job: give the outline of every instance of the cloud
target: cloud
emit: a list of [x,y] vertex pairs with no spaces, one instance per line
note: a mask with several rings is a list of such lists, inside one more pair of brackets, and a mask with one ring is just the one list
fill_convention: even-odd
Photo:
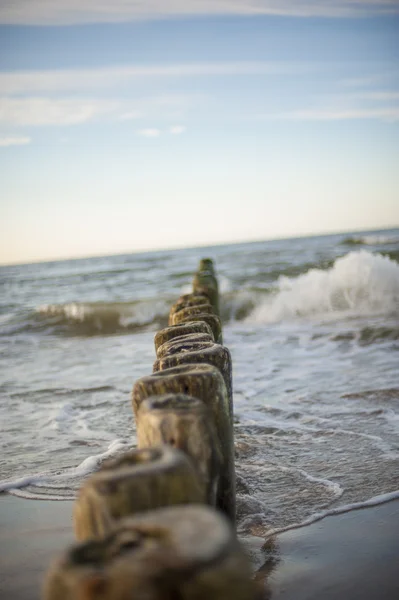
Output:
[[389,84],[393,81],[398,81],[399,70],[395,69],[395,70],[388,71],[371,74],[367,76],[347,78],[340,81],[339,83],[345,88],[355,88],[367,88],[385,85]]
[[68,92],[98,89],[112,89],[117,86],[120,88],[128,85],[137,78],[174,78],[206,76],[226,76],[289,73],[308,68],[303,65],[284,63],[244,61],[232,62],[195,63],[156,65],[135,65],[124,67],[120,67],[89,69],[78,69],[0,72],[0,92],[4,95],[33,93]]
[[120,22],[166,18],[187,17],[210,15],[233,15],[250,16],[263,15],[343,17],[383,14],[399,14],[398,0],[167,0],[115,0],[111,3],[107,0],[13,0],[0,3],[0,23],[7,24],[52,25],[87,23]]
[[141,118],[142,117],[142,113],[137,110],[133,110],[119,115],[118,119],[122,121],[136,120]]
[[17,146],[22,145],[26,145],[31,143],[31,138],[27,136],[7,136],[5,137],[0,137],[0,147]]
[[290,110],[280,111],[269,111],[260,115],[256,118],[268,120],[315,121],[337,121],[360,120],[377,120],[395,122],[399,120],[399,91],[395,89],[377,89],[373,90],[360,90],[319,96],[314,104],[305,108],[294,107]]
[[175,126],[171,126],[167,131],[163,131],[157,128],[148,128],[140,130],[137,133],[142,136],[152,138],[158,137],[166,132],[173,135],[181,135],[186,131],[186,127],[181,125],[177,125]]
[[114,102],[99,100],[57,99],[36,97],[22,98],[16,98],[4,97],[0,99],[0,123],[16,126],[69,125],[73,125],[87,122],[107,113],[112,113],[118,107],[118,103]]
[[186,131],[186,127],[179,125],[175,126],[170,127],[169,132],[173,135],[179,135],[185,132]]
[[161,131],[159,129],[155,128],[146,128],[148,129],[143,129],[138,131],[138,134],[142,136],[147,137],[153,138],[158,137],[161,135]]
[[376,120],[383,120],[393,122],[399,120],[399,106],[397,107],[363,108],[339,108],[333,109],[329,108],[323,109],[317,109],[301,110],[283,113],[279,113],[263,115],[259,118],[274,120],[312,121],[335,121],[369,119]]
[[26,97],[8,96],[0,97],[0,125],[23,127],[28,126],[72,126],[105,119],[122,122],[137,121],[144,118],[151,119],[159,119],[169,122],[185,118],[188,111],[199,102],[200,96],[190,95],[162,95],[129,99],[123,98],[104,99],[98,98],[42,97],[30,96]]

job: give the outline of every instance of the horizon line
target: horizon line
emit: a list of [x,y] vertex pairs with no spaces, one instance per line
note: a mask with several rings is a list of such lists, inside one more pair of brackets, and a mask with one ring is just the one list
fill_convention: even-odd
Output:
[[103,254],[104,253],[55,258],[41,259],[35,259],[25,262],[8,262],[4,263],[0,261],[0,269],[4,267],[22,266],[49,263],[76,261],[99,258],[103,258],[133,255],[148,254],[170,251],[189,250],[204,248],[210,248],[222,246],[239,245],[278,241],[283,240],[291,240],[324,236],[322,237],[354,233],[381,232],[399,229],[399,222],[397,225],[380,227],[376,229],[356,229],[332,231],[322,231],[314,233],[308,233],[288,235],[279,235],[275,237],[235,240],[228,241],[194,245],[174,246],[170,246],[155,248],[131,250],[119,252]]

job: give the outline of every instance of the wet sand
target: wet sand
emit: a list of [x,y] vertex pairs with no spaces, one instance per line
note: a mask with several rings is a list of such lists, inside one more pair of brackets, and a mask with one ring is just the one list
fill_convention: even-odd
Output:
[[[256,577],[264,587],[266,599],[279,600],[396,600],[399,595],[399,501],[395,500],[378,506],[329,517],[312,525],[283,533],[267,543],[263,551],[258,550],[262,540],[254,540],[253,548],[257,553],[257,562],[260,567]],[[3,494],[0,498],[0,598],[15,600],[36,600],[40,598],[41,582],[51,560],[73,540],[72,521],[72,502],[62,501],[58,502],[26,500]]]
[[41,596],[41,586],[43,577],[52,559],[74,540],[72,525],[72,511],[73,501],[44,501],[26,500],[8,495],[0,495],[0,598],[10,600],[38,600]]
[[374,507],[359,509],[326,518],[309,526],[291,530],[283,533],[268,541],[264,550],[266,560],[257,573],[258,580],[264,581],[265,597],[274,600],[395,600],[399,597],[399,501],[395,500]]

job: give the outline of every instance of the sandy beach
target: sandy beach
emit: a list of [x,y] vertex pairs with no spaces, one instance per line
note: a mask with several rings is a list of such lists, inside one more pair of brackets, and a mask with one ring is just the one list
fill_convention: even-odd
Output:
[[[399,501],[392,501],[372,508],[361,509],[326,518],[312,525],[288,531],[273,538],[257,556],[257,562],[262,565],[257,572],[257,578],[265,588],[265,598],[276,600],[332,600],[338,598],[349,600],[394,600],[398,597],[399,587],[397,572],[399,561]],[[40,598],[41,582],[51,560],[73,540],[72,519],[72,502],[30,501],[4,494],[0,500],[0,598],[16,600],[35,600]]]
[[0,501],[0,597],[5,599],[20,600],[35,600],[41,597],[41,585],[43,577],[52,558],[74,540],[71,520],[73,502],[31,501],[3,494]]

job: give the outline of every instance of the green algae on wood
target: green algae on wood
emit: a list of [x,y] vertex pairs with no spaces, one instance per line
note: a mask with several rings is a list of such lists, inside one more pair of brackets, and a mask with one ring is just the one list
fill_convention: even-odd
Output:
[[133,450],[103,464],[100,470],[91,476],[80,489],[74,508],[74,526],[77,539],[82,540],[105,535],[116,520],[129,515],[167,505],[206,502],[205,489],[187,456],[183,453],[169,446],[163,446],[157,448]]
[[224,379],[218,368],[206,363],[198,364],[182,365],[172,368],[156,372],[151,375],[138,379],[133,387],[132,398],[133,409],[137,419],[138,410],[142,402],[147,398],[172,393],[172,394],[183,393],[198,398],[204,402],[211,412],[222,452],[222,462],[219,486],[217,494],[217,506],[235,522],[235,478],[233,428],[230,403]]
[[151,447],[168,444],[184,452],[188,455],[206,489],[207,502],[212,505],[216,505],[216,493],[218,489],[222,458],[222,454],[211,412],[202,400],[183,394],[167,394],[160,396],[153,396],[142,402],[138,411],[136,424],[138,445],[139,448]]
[[213,260],[209,258],[204,258],[200,260],[198,270],[200,272],[204,271],[208,271],[215,275],[215,269]]
[[121,520],[103,540],[92,540],[72,546],[54,562],[46,576],[44,588],[44,600],[134,600],[209,600],[259,600],[259,590],[256,583],[252,580],[249,562],[227,519],[211,508],[205,506],[187,505],[189,506],[163,508]]
[[154,338],[155,351],[157,352],[159,347],[165,343],[181,336],[189,334],[202,333],[206,333],[215,339],[211,326],[205,321],[196,319],[177,325],[167,327],[157,332]]
[[215,314],[220,315],[219,304],[219,294],[217,278],[211,272],[207,271],[200,272],[195,273],[192,284],[193,294],[201,294],[207,296],[214,310]]

